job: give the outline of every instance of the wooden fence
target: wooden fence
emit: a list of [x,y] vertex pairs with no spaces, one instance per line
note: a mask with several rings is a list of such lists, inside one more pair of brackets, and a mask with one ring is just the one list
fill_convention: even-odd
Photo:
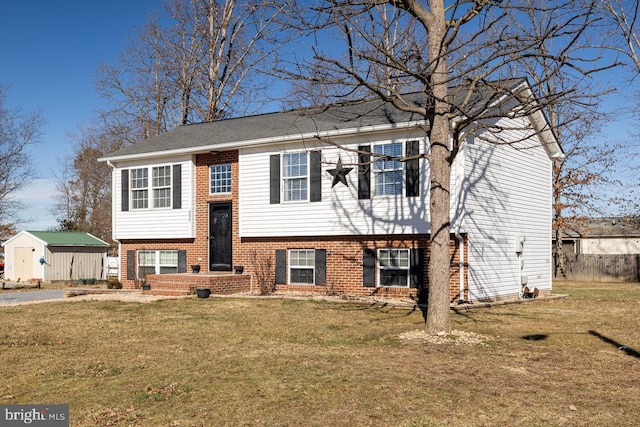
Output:
[[[566,277],[567,280],[604,282],[640,282],[640,254],[624,255],[602,255],[581,254],[577,255],[569,255],[565,257]],[[558,279],[564,279],[561,277],[555,277]]]

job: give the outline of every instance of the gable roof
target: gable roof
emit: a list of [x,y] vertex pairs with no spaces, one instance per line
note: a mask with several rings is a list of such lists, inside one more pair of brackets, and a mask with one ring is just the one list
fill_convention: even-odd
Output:
[[[102,157],[100,161],[114,161],[165,156],[180,154],[191,154],[267,144],[335,136],[406,128],[426,124],[423,115],[399,110],[390,103],[375,99],[370,100],[312,108],[263,114],[181,126],[172,130],[126,147]],[[486,109],[488,105],[498,103],[499,94],[518,91],[520,86],[528,90],[529,86],[525,78],[517,78],[501,82],[501,91],[490,85],[480,85],[474,93],[469,104],[468,115],[472,116]],[[533,112],[532,122],[541,138],[547,138],[543,142],[550,156],[561,154],[562,150],[552,132],[542,132],[549,128],[548,123],[541,111]],[[424,106],[426,100],[423,93],[411,93],[403,97],[419,106]],[[455,105],[457,97],[466,96],[467,92],[458,88],[451,88],[450,93]]]
[[573,221],[567,224],[563,234],[564,238],[572,239],[583,238],[636,238],[640,237],[640,217],[634,216],[630,217],[614,217],[590,218]]
[[22,234],[26,233],[30,234],[38,239],[48,246],[81,246],[85,247],[89,246],[98,247],[108,247],[109,244],[88,233],[82,232],[66,232],[44,231],[22,231],[15,236],[8,240],[4,244],[8,243]]

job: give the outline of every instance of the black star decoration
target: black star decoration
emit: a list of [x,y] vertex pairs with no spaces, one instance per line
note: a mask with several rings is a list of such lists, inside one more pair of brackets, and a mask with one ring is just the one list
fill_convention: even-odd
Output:
[[346,179],[346,175],[354,169],[352,168],[347,168],[343,167],[340,157],[335,169],[330,169],[326,170],[333,176],[332,188],[340,182],[347,186],[349,185]]

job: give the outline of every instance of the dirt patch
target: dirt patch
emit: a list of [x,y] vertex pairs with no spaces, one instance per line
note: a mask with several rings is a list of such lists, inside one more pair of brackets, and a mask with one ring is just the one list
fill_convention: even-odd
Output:
[[452,330],[450,334],[445,334],[433,335],[428,333],[424,330],[416,330],[403,333],[398,337],[402,340],[405,341],[435,344],[468,345],[486,345],[490,338],[483,335],[470,332],[456,330]]
[[66,301],[106,301],[115,300],[125,302],[149,303],[161,300],[172,299],[185,298],[188,296],[183,296],[179,297],[175,296],[168,296],[150,295],[144,294],[140,291],[135,291],[133,292],[116,292],[94,293],[70,296],[65,298]]

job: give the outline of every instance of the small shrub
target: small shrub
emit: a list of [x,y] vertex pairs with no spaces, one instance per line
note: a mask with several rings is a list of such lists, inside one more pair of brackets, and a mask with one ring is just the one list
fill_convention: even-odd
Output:
[[273,293],[275,290],[275,285],[271,273],[273,264],[273,260],[270,256],[264,255],[260,256],[257,251],[253,250],[252,257],[255,261],[254,268],[254,273],[258,282],[261,295],[267,295]]
[[113,277],[111,279],[110,277],[107,283],[107,288],[110,289],[121,289],[122,287],[122,285],[117,278]]

